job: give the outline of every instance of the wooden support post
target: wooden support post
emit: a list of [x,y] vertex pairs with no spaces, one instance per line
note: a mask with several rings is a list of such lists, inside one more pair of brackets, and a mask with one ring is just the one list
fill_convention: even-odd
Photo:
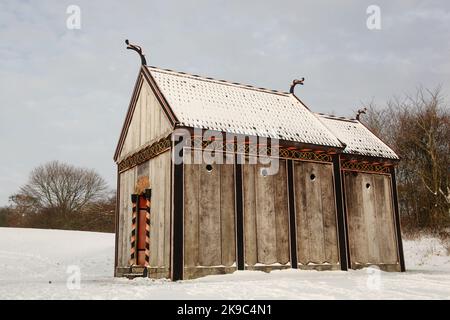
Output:
[[293,160],[287,160],[288,197],[289,217],[289,229],[290,249],[291,267],[296,269],[298,268],[297,249],[297,227],[296,222],[295,199],[294,181],[293,166]]
[[[172,246],[173,250],[172,255],[172,275],[171,277],[174,281],[183,279],[184,259],[184,252],[183,254],[184,245],[183,235],[184,215],[184,162],[178,163],[173,162],[173,203],[172,236]],[[183,157],[183,148],[178,156]]]
[[340,163],[340,158],[338,153],[333,156],[333,164],[334,180],[336,203],[336,207],[338,230],[339,250],[339,254],[341,269],[342,270],[346,271],[351,265],[348,243],[347,222],[345,208],[345,192],[343,183],[342,174]]
[[236,245],[237,267],[238,270],[245,270],[244,247],[244,227],[243,204],[243,194],[242,171],[242,165],[240,159],[240,155],[235,154],[235,201],[236,215],[235,213],[236,221]]
[[398,249],[399,262],[400,264],[401,272],[406,272],[404,257],[403,247],[401,233],[400,218],[398,202],[397,187],[395,169],[393,165],[390,169],[391,178],[392,186],[392,190],[394,210],[394,214],[396,230],[396,234]]

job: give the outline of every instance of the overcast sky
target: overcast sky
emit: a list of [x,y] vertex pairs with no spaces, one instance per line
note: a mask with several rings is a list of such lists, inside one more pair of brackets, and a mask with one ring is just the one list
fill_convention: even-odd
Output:
[[[297,94],[313,111],[334,113],[338,115],[351,115],[363,101],[373,100],[381,104],[392,96],[414,91],[417,86],[434,87],[441,84],[446,95],[450,94],[450,1],[298,1],[77,1],[15,1],[0,0],[0,205],[7,204],[9,196],[25,183],[30,170],[38,165],[54,159],[95,169],[115,188],[115,167],[112,158],[140,64],[138,55],[125,49],[124,39],[128,38],[143,47],[150,65],[264,87],[287,91],[293,78],[306,77],[305,86],[297,88]],[[381,30],[369,30],[365,22],[369,16],[365,11],[369,5],[378,5],[381,10]],[[68,5],[78,5],[81,10],[81,29],[67,29]]]

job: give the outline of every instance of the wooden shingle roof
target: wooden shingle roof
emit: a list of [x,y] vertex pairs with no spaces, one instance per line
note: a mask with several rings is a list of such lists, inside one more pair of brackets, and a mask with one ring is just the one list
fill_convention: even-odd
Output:
[[137,98],[139,81],[143,77],[150,85],[169,120],[173,128],[180,127],[198,128],[240,135],[264,137],[296,143],[319,146],[341,150],[344,154],[348,154],[397,160],[398,156],[394,151],[362,124],[358,120],[315,113],[311,112],[294,94],[204,77],[143,65],[136,84],[114,157],[116,161],[124,141]]
[[330,147],[344,148],[344,146],[334,134],[299,100],[293,94],[260,88],[208,78],[152,67],[147,68],[176,116],[181,126],[192,127],[233,133],[238,134],[264,137]]
[[397,160],[400,158],[393,150],[361,123],[357,120],[317,113],[319,118],[333,133],[336,137],[346,145],[343,153],[391,159]]

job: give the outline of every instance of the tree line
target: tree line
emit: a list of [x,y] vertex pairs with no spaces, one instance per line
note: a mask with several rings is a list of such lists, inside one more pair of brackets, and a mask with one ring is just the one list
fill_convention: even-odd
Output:
[[27,183],[10,197],[10,205],[0,209],[0,226],[62,229],[107,232],[114,232],[115,192],[109,189],[105,180],[92,169],[79,168],[72,165],[56,161],[52,161],[36,168],[31,172]]
[[414,232],[420,230],[449,234],[450,220],[450,108],[440,87],[433,89],[418,88],[414,94],[409,94],[391,99],[385,104],[380,106],[372,102],[365,105],[367,113],[361,117],[361,121],[373,132],[397,152],[401,159],[397,168],[397,174],[398,196],[403,232]]

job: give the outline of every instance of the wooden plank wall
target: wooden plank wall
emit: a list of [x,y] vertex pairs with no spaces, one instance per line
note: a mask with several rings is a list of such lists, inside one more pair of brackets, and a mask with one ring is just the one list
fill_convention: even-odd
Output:
[[136,174],[137,168],[135,167],[120,174],[119,214],[118,243],[118,267],[126,267],[129,265],[130,253],[130,248],[131,244],[130,239],[131,235],[132,215],[132,209],[131,196],[134,192],[136,180]]
[[136,192],[137,175],[138,167],[140,175],[144,174],[148,175],[152,192],[150,222],[150,267],[166,268],[170,268],[170,224],[171,202],[171,162],[170,151],[167,151],[139,166],[126,171],[120,174],[120,192],[118,250],[118,267],[129,267],[132,206],[131,201],[131,194]]
[[[205,164],[185,164],[184,170],[184,268],[216,266],[233,266],[236,262],[235,225],[234,173],[234,164],[211,164],[212,170],[208,171]],[[185,278],[191,278],[189,271],[185,271]]]
[[297,232],[297,257],[299,265],[318,264],[339,264],[336,216],[336,211],[332,164],[309,162],[294,161],[294,184]]
[[[150,267],[170,268],[170,255],[171,205],[171,156],[170,151],[167,151],[148,161],[150,185],[152,191],[150,221],[150,259],[149,263]],[[167,277],[170,275],[167,273]]]
[[131,154],[142,146],[146,144],[170,133],[172,128],[162,108],[147,82],[144,80],[140,90],[140,92],[128,130],[122,149],[120,153],[119,160]]
[[287,182],[287,165],[285,160],[280,160],[279,172],[274,175],[263,175],[261,170],[267,166],[259,164],[247,164],[243,165],[243,187],[244,209],[244,242],[245,262],[246,266],[254,266],[260,264],[268,265],[278,263],[283,265],[288,264],[290,260],[289,243],[289,220]]
[[398,264],[397,245],[395,235],[394,214],[393,207],[391,178],[387,175],[345,171],[344,175],[347,213],[348,219],[348,228],[350,252],[350,258],[353,269],[359,265],[376,264]]

